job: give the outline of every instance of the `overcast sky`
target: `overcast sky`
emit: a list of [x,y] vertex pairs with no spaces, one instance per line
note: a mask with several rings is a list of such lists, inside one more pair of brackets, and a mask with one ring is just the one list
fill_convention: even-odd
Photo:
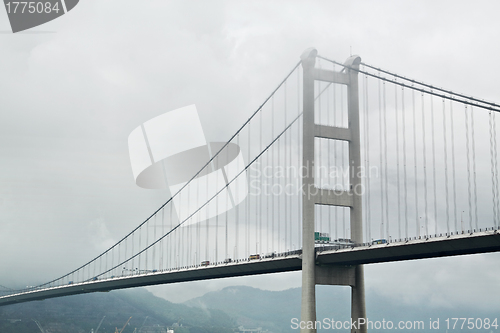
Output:
[[[500,4],[496,1],[229,1],[178,1],[82,0],[71,12],[51,22],[22,33],[12,35],[5,10],[0,12],[0,285],[12,286],[38,284],[63,274],[102,252],[146,218],[168,198],[163,190],[145,190],[135,185],[128,155],[127,138],[133,129],[159,114],[196,103],[208,141],[225,141],[251,114],[298,61],[303,50],[314,45],[323,56],[343,62],[350,54],[359,54],[365,62],[456,91],[499,102],[500,45],[498,41]],[[479,308],[499,306],[500,254],[471,256],[366,266],[366,285],[369,292],[391,294],[395,300],[449,307],[455,303]],[[264,289],[277,290],[300,286],[299,272],[254,277],[238,278],[151,287],[151,291],[172,301],[179,302],[228,285],[246,284]]]

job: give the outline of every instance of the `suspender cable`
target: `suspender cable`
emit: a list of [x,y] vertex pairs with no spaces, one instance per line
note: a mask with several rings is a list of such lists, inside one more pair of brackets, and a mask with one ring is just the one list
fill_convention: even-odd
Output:
[[470,160],[469,139],[469,129],[468,112],[467,105],[465,105],[464,112],[465,117],[466,139],[466,144],[467,166],[467,170],[468,188],[468,192],[469,214],[469,224],[471,231],[472,229],[472,215],[471,200],[472,202],[471,195],[471,186],[470,165]]
[[[262,240],[262,218],[263,208],[262,210],[263,202],[263,194],[261,191],[261,194],[259,198],[259,252],[262,252],[263,243]],[[263,112],[261,110],[260,115],[260,134],[259,151],[262,151],[263,147],[262,138],[263,140],[263,125],[262,116]],[[260,183],[261,189],[263,185],[263,183],[262,166],[264,157],[262,157],[259,164],[261,169],[259,173]]]
[[474,115],[474,111],[472,105],[471,108],[471,138],[473,165],[473,175],[474,197],[474,210],[475,226],[477,231],[479,229],[478,224],[477,198],[477,192],[476,171],[476,164],[475,143],[475,136]]
[[[214,262],[217,263],[218,261],[218,249],[219,241],[218,243],[219,225],[219,202],[221,198],[217,195],[215,198],[216,211],[215,216],[215,243]],[[218,188],[219,180],[219,173],[217,169],[216,176],[216,182]],[[217,160],[217,166],[220,166],[220,154],[218,154],[217,157],[216,162]],[[250,148],[249,151],[250,153]]]
[[[229,194],[230,189],[228,185],[229,179],[227,173],[226,175],[227,180],[226,178],[225,180],[226,184],[226,196],[225,217],[225,252],[223,260],[224,259],[225,260],[229,258],[228,247],[228,213],[230,205]],[[226,160],[228,164],[229,162],[229,149],[226,149]],[[259,218],[261,218],[261,214],[259,211]],[[234,199],[232,203],[235,203]],[[233,200],[234,198],[234,193],[233,195]],[[262,199],[262,196],[259,198]],[[262,184],[262,180],[260,183]],[[261,137],[262,139],[262,134]]]
[[[239,258],[238,245],[240,242],[239,227],[240,213],[239,204],[236,204],[235,211],[235,236],[234,257],[235,261]],[[239,185],[239,181],[236,181],[235,186],[237,195],[240,196]],[[236,137],[236,143],[239,148],[240,146],[240,135],[239,133]],[[240,160],[241,159],[237,158],[237,170],[240,170]],[[238,202],[240,202],[240,198],[238,198]]]
[[363,87],[364,113],[364,119],[365,135],[364,133],[365,141],[365,174],[366,188],[365,192],[366,228],[366,241],[371,243],[371,222],[370,215],[371,211],[370,196],[370,172],[369,168],[370,164],[369,159],[370,158],[369,153],[369,123],[368,100],[368,77],[363,75],[364,81]]
[[433,178],[434,210],[434,216],[435,226],[437,226],[437,195],[436,174],[436,159],[435,138],[435,119],[434,115],[433,96],[431,94],[431,111],[432,117],[431,115],[432,137],[432,147],[433,173]]
[[[447,147],[447,141],[446,122],[445,101],[446,100],[442,99],[442,104],[443,124],[443,128],[444,150],[444,159],[445,167],[444,165],[445,177],[445,189],[446,211],[446,219],[447,233],[450,233],[450,224],[449,203],[449,199],[448,176],[448,170]],[[436,220],[435,227],[435,234],[437,234],[437,222]]]
[[[134,237],[135,233],[134,232],[131,236],[131,244],[132,242],[131,249],[131,255],[134,256]],[[131,264],[132,265],[131,269],[135,268],[134,267],[134,259],[132,259]]]
[[[403,139],[403,170],[404,192],[405,218],[405,238],[408,239],[409,237],[408,205],[408,199],[407,176],[407,169],[406,146],[406,121],[405,100],[404,87],[402,87],[402,119],[403,129],[402,133]],[[414,104],[414,91],[412,91],[412,99]]]
[[[337,120],[337,108],[336,106],[337,102],[336,85],[333,85],[333,118],[334,126],[338,127]],[[338,239],[338,223],[339,219],[338,214],[338,208],[336,205],[334,208],[335,214],[334,218],[335,228],[335,239]],[[336,139],[333,143],[334,143],[334,164],[338,169],[338,160],[337,156],[338,142]],[[335,69],[335,64],[333,64],[333,70],[335,73],[336,67]],[[338,182],[338,174],[337,172],[336,178],[336,182]],[[337,184],[335,184],[335,188],[338,188]],[[342,166],[341,170],[344,167]]]
[[496,202],[497,220],[495,225],[496,229],[498,227],[500,223],[500,219],[499,194],[499,190],[498,169],[497,149],[496,130],[496,116],[493,112],[492,116],[493,120],[493,132],[494,150],[495,172],[495,184],[497,185],[496,190]]
[[450,117],[451,133],[452,155],[452,167],[453,187],[453,191],[454,213],[454,231],[458,233],[458,214],[457,207],[456,184],[456,178],[455,155],[455,143],[454,126],[453,103],[454,102],[450,101]]
[[[199,259],[200,255],[200,244],[201,240],[200,236],[201,220],[200,222],[201,216],[201,214],[197,214],[198,217],[196,225],[196,240],[195,261],[195,265],[201,264]],[[201,204],[199,199],[200,197],[200,181],[198,181],[197,184],[196,199],[197,207]],[[162,235],[164,234],[163,229],[163,225],[162,228]]]
[[[288,196],[284,192],[284,201],[285,206],[284,213],[284,236],[285,251],[287,248],[288,223],[289,220],[288,217]],[[287,136],[288,138],[288,130],[284,135],[284,141],[283,139],[284,145],[284,176],[283,174],[284,185],[283,189],[286,188],[287,182],[287,178],[286,174],[288,173],[287,155],[288,145]],[[285,82],[283,90],[284,90],[284,126],[286,129],[287,123],[287,82]]]
[[[162,241],[160,242],[159,253],[159,262],[158,266],[160,270],[163,270],[164,266],[163,260],[164,256],[164,242]],[[161,212],[161,216],[162,224],[161,234],[164,235],[164,222],[165,208],[163,208]],[[197,246],[199,242],[199,240],[198,239]],[[199,222],[198,225],[199,227]]]
[[[424,104],[425,106],[423,95],[422,96],[422,104],[421,108],[422,118],[422,133],[423,155],[423,161],[424,183],[423,189],[424,191],[424,218],[426,233],[426,235],[429,235],[428,228],[428,208],[427,185],[427,176],[426,153],[426,135],[425,126],[426,128],[425,119],[425,109]],[[432,120],[432,132],[433,150],[434,154],[434,123]],[[431,118],[434,118],[434,114],[432,108],[432,96],[431,98]],[[434,164],[434,158],[433,161]],[[434,222],[437,223],[437,221]]]
[[490,149],[491,171],[492,192],[493,206],[493,217],[495,228],[497,225],[497,219],[498,213],[496,209],[496,189],[498,185],[495,181],[495,162],[494,158],[493,131],[493,125],[492,112],[489,112],[489,122],[490,144]]
[[[275,249],[274,244],[274,224],[275,208],[273,191],[275,183],[275,177],[272,177],[271,197],[272,205],[272,217],[271,238],[271,247],[273,250]],[[271,112],[272,116],[271,123],[271,137],[274,138],[274,97],[273,95],[271,102],[271,107],[272,111]],[[271,165],[273,169],[274,168],[275,162],[274,157],[274,153],[275,147],[271,147],[271,157],[272,161]]]
[[[330,173],[331,163],[331,140],[327,140],[327,157],[328,163],[327,161],[328,169],[328,173]],[[327,114],[327,122],[328,126],[332,126],[331,122],[330,121],[330,94],[327,93],[326,96],[327,106],[326,104]],[[332,231],[331,218],[331,209],[332,208],[328,207],[328,230],[330,237],[333,237]],[[327,181],[331,182],[331,178],[329,176]],[[331,187],[332,183],[331,185],[330,183],[330,189]]]
[[[282,222],[282,204],[281,195],[279,195],[278,198],[278,209],[277,213],[278,228],[277,232],[278,240],[278,251],[281,252],[281,244],[282,246],[281,238],[282,226],[281,228]],[[277,146],[278,151],[277,152],[278,157],[277,164],[280,167],[282,167],[281,162],[281,151],[284,149],[280,147],[283,143],[283,136],[278,139]],[[277,188],[281,188],[282,179],[278,177],[278,181],[280,186]]]
[[[251,217],[250,210],[250,200],[246,200],[246,254],[247,258],[251,253],[250,252],[250,215]],[[250,153],[251,131],[251,122],[249,122],[248,126],[248,136],[247,141],[248,151],[247,155],[248,157],[248,161],[252,160],[251,157]]]
[[[205,230],[206,228],[205,243],[206,241],[205,248],[205,256],[204,261],[209,261],[210,256],[209,241],[209,224],[210,218],[208,218],[210,210],[210,206],[211,202],[209,201],[206,208],[207,213],[206,226]],[[206,179],[206,197],[209,198],[209,185],[210,185],[208,181],[210,177],[205,177]],[[247,204],[248,206],[248,201]]]
[[400,171],[399,140],[399,121],[398,116],[399,112],[398,107],[398,87],[399,86],[395,85],[395,112],[396,134],[396,172],[397,184],[398,216],[398,238],[401,239],[401,205],[400,184]]
[[[379,159],[380,166],[381,168],[382,178],[384,177],[383,158],[383,137],[382,132],[384,131],[382,119],[383,119],[382,112],[382,98],[381,85],[381,81],[378,81],[378,93],[379,115],[379,150],[380,148]],[[384,238],[383,230],[384,218],[384,186],[383,179],[381,179],[380,191],[381,209],[380,239]]]
[[[302,238],[301,233],[302,229],[301,208],[301,195],[297,194],[297,240],[298,248],[302,248],[301,244]],[[301,154],[302,149],[301,140],[301,129],[302,127],[299,121],[297,128],[297,164],[298,170],[301,170],[301,163],[302,159]],[[301,98],[300,100],[301,92],[301,86],[300,71],[297,71],[297,119],[302,114],[301,109]],[[297,180],[297,188],[300,188],[300,175],[298,175]]]
[[365,76],[365,82],[366,104],[366,145],[367,161],[366,159],[367,166],[366,171],[367,169],[367,189],[366,193],[367,199],[367,214],[368,236],[367,240],[369,243],[372,239],[371,230],[371,193],[370,184],[371,180],[370,175],[370,139],[369,135],[370,131],[369,125],[370,123],[369,118],[368,95],[369,97],[368,90],[368,78],[369,77]]
[[[414,173],[415,195],[415,212],[416,226],[417,236],[420,237],[420,220],[418,214],[419,209],[418,198],[418,186],[417,163],[417,152],[416,125],[416,110],[415,105],[414,103],[412,112],[413,118],[413,140],[414,146],[413,144],[414,152]],[[423,95],[422,93],[422,97],[423,99]]]
[[[345,150],[343,145],[341,145],[342,151],[341,160],[342,166],[341,171],[342,169],[342,182],[343,190],[345,190],[346,186],[346,181],[344,176],[345,160]],[[344,107],[343,98],[344,94],[342,85],[341,87],[340,102],[341,107],[340,114],[340,121],[342,126],[344,126],[344,112],[343,105]],[[342,213],[343,229],[344,239],[347,238],[351,238],[346,232],[346,214],[345,209],[342,209]],[[347,168],[349,168],[350,163],[348,163]]]
[[385,205],[386,209],[385,212],[386,219],[385,217],[386,225],[386,237],[389,241],[389,213],[388,190],[388,152],[387,148],[388,144],[387,139],[387,120],[386,97],[386,85],[384,81],[383,86],[383,102],[384,124],[384,152],[385,186]]
[[[142,230],[142,226],[139,230],[139,236],[138,249],[139,251],[141,250],[141,246]],[[138,258],[138,270],[137,274],[140,274],[141,268],[142,268],[141,263],[141,255],[139,255]]]

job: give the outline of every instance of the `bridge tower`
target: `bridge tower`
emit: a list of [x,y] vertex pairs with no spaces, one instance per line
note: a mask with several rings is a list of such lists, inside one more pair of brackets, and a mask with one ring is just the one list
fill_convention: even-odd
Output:
[[[361,60],[360,56],[352,56],[345,61],[346,68],[340,72],[315,68],[317,49],[311,48],[304,51],[301,56],[303,71],[303,160],[302,172],[303,190],[303,217],[302,289],[301,324],[315,323],[316,317],[315,284],[332,285],[346,285],[351,286],[351,317],[353,322],[366,317],[364,285],[364,273],[362,265],[349,266],[319,265],[316,262],[314,233],[315,223],[315,204],[322,205],[341,206],[350,208],[351,239],[356,243],[363,243],[362,226],[362,202],[361,179],[359,173],[361,163],[360,142],[359,107],[358,84],[358,71]],[[314,165],[315,138],[348,141],[349,147],[350,189],[342,192],[315,188]],[[348,128],[321,125],[315,123],[314,111],[315,99],[315,93],[314,88],[316,80],[346,85],[348,97]],[[368,328],[364,327],[351,328],[352,333],[366,333]],[[306,327],[300,330],[304,333],[316,333],[316,328]]]

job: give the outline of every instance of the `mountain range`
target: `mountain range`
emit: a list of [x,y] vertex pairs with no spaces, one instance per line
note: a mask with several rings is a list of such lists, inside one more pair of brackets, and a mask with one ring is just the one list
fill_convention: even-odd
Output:
[[[177,333],[215,333],[238,332],[240,328],[250,329],[261,327],[263,331],[278,333],[300,331],[294,329],[293,319],[300,320],[300,307],[301,289],[297,288],[280,291],[270,291],[244,286],[231,286],[190,300],[180,305],[155,296],[144,288],[71,296],[0,307],[0,333],[29,333],[40,332],[42,328],[47,333],[88,333],[94,331],[102,320],[98,333],[112,333],[122,328],[130,317],[130,321],[124,327],[123,333],[165,333],[167,328],[173,329]],[[446,332],[446,318],[489,318],[492,322],[499,314],[498,309],[482,310],[461,307],[436,308],[420,304],[409,304],[395,300],[387,295],[381,295],[367,291],[367,318],[373,322],[390,320],[396,324],[400,321],[423,321],[424,327],[420,332]],[[317,321],[332,320],[344,322],[350,318],[350,289],[346,287],[317,286]],[[430,330],[430,317],[434,321],[439,318],[439,329]],[[472,332],[467,329],[455,329],[448,332]],[[318,332],[327,332],[331,330],[324,327]],[[386,331],[381,328],[368,331]],[[346,329],[336,329],[347,333]],[[493,332],[498,330],[492,327]]]

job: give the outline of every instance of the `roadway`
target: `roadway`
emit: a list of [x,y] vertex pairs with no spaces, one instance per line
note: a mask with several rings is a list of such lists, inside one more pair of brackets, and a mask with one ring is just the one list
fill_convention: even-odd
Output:
[[[197,266],[180,269],[174,269],[135,275],[129,275],[59,286],[43,289],[34,289],[0,297],[0,306],[64,296],[96,292],[104,292],[113,290],[145,286],[212,279],[274,273],[301,270],[302,261],[300,253],[283,253],[271,258],[262,258],[258,260],[243,260],[207,266]],[[500,235],[497,229],[479,232],[439,237],[416,239],[406,241],[372,245],[366,245],[332,249],[318,247],[316,252],[317,264],[322,265],[334,265],[345,266],[431,258],[493,252],[500,251]]]

